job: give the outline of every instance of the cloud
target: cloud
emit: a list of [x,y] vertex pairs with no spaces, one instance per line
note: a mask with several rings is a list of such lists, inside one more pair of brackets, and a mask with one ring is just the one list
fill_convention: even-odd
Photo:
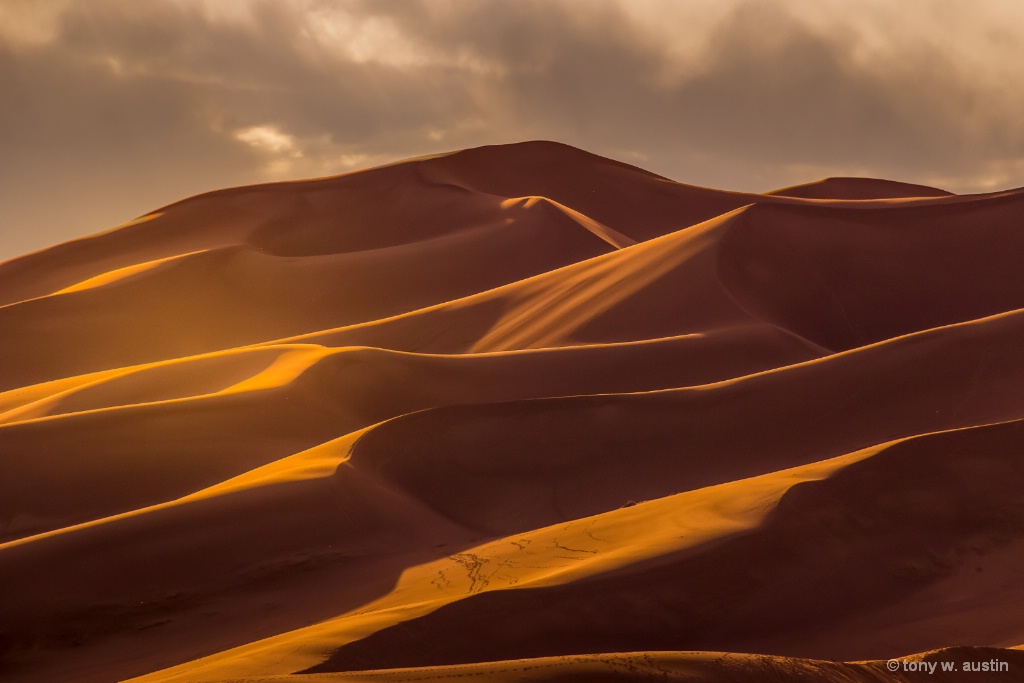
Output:
[[109,226],[180,197],[227,185],[336,173],[409,156],[498,142],[535,138],[559,139],[688,182],[734,189],[764,190],[830,175],[859,174],[938,184],[960,192],[1024,184],[1024,93],[1013,85],[1023,80],[1024,11],[1015,0],[985,0],[969,4],[937,0],[845,2],[841,0],[579,0],[502,2],[267,0],[154,0],[144,3],[116,0],[8,0],[0,6],[0,149],[0,258]]

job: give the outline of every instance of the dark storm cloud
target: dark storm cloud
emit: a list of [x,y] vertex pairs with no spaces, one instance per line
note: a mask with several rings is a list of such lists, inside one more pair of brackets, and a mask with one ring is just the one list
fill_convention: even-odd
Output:
[[962,192],[1024,183],[1024,127],[1019,120],[1021,73],[1008,57],[1024,47],[1009,13],[1020,9],[999,0],[974,5],[910,0],[901,3],[817,1],[645,2],[381,2],[157,0],[150,2],[14,2],[0,7],[0,259],[105,227],[189,194],[233,184],[342,172],[407,156],[528,138],[558,139],[689,182],[735,189],[764,190],[828,175],[861,174],[937,183]]
[[[992,162],[1014,162],[1024,151],[1024,133],[1008,83],[988,91],[957,63],[946,41],[956,38],[954,27],[936,43],[915,41],[887,46],[890,60],[856,61],[857,36],[838,25],[828,34],[798,16],[799,3],[741,2],[711,31],[708,51],[667,83],[656,80],[669,58],[665,44],[653,41],[610,5],[584,22],[565,12],[552,12],[547,4],[510,3],[471,18],[465,25],[485,27],[481,30],[464,31],[462,15],[431,13],[428,6],[397,3],[396,13],[406,30],[438,45],[459,44],[507,67],[509,75],[494,87],[510,92],[515,121],[525,133],[557,131],[557,136],[611,149],[639,151],[664,173],[698,182],[714,181],[727,186],[766,189],[776,177],[788,182],[786,167],[862,169],[886,176],[950,179],[968,189]],[[680,22],[677,36],[688,39],[688,27]],[[530,19],[547,14],[540,27]]]

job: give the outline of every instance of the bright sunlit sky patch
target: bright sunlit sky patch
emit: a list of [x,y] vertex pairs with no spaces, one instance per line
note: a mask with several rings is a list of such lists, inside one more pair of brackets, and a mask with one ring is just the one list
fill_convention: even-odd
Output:
[[81,0],[0,0],[0,260],[105,228],[182,197],[225,186],[340,173],[412,156],[487,144],[540,138],[564,141],[686,182],[729,189],[762,191],[833,175],[864,175],[937,185],[960,193],[1024,186],[1024,4],[1018,0],[419,0]]

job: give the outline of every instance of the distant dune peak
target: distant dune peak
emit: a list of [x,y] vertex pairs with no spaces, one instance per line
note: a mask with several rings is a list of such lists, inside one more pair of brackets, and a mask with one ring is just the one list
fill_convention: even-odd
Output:
[[767,192],[767,196],[781,196],[812,199],[861,200],[880,199],[895,199],[919,197],[936,197],[951,196],[953,193],[933,187],[896,181],[862,177],[830,177],[815,182],[797,185]]

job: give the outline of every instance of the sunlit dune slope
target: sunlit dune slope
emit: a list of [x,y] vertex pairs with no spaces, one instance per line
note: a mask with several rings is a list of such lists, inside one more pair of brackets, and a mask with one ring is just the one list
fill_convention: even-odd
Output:
[[[1024,277],[1024,191],[965,195],[889,180],[835,177],[758,196],[689,186],[558,143],[533,142],[458,151],[330,178],[220,190],[165,206],[119,228],[0,264],[0,676],[5,681],[467,681],[893,681],[1024,680],[1023,638],[1024,493]],[[884,659],[924,662],[1002,661],[1011,669],[989,674],[891,672]]]

